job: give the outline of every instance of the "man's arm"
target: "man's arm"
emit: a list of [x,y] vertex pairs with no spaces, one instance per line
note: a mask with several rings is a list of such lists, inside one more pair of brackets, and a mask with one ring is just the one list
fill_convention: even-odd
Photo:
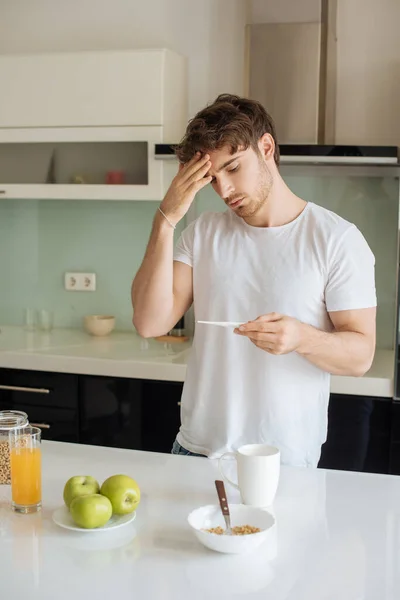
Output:
[[161,205],[161,209],[165,216],[159,212],[155,216],[150,238],[142,264],[133,281],[131,291],[132,304],[134,311],[133,322],[139,334],[144,337],[153,337],[165,334],[176,324],[190,306],[193,298],[192,268],[186,264],[173,260],[173,238],[174,226],[184,217],[193,201],[197,192],[211,181],[211,177],[205,175],[210,167],[209,155],[202,156],[198,154],[185,165],[181,165]]
[[335,375],[363,376],[370,368],[374,357],[376,336],[375,330],[376,314],[376,308],[367,308],[365,309],[331,312],[329,315],[336,331],[329,333],[323,332],[309,325],[301,324],[301,341],[296,351],[318,367]]
[[172,329],[192,304],[193,296],[192,267],[181,262],[173,261],[173,230],[160,213],[155,217],[152,232],[143,262],[132,284],[131,295],[134,312],[133,317],[133,323],[139,334],[143,337],[154,337],[165,334]]
[[376,307],[363,309],[340,311],[328,313],[336,331],[330,332],[325,332],[301,322],[296,319],[275,313],[265,315],[236,329],[235,333],[246,336],[258,347],[270,353],[279,355],[295,351],[321,369],[335,375],[361,376],[367,372],[371,366],[375,351]]

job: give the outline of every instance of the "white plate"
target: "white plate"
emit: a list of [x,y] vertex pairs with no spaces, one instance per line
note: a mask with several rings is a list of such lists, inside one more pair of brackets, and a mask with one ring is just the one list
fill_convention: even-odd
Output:
[[124,526],[132,522],[136,516],[136,512],[125,515],[113,515],[110,519],[104,526],[97,528],[89,529],[83,528],[77,525],[72,518],[72,517],[66,506],[64,506],[55,510],[52,515],[53,522],[60,526],[70,530],[82,532],[95,532],[106,531]]
[[245,322],[234,322],[224,321],[220,322],[208,321],[196,321],[196,323],[200,324],[213,325],[223,327],[232,328],[236,328],[243,324]]

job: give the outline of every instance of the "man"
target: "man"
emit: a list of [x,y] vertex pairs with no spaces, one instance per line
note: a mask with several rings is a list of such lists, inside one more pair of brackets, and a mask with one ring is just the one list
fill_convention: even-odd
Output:
[[[197,324],[182,397],[181,426],[173,449],[174,453],[203,455],[213,458],[247,443],[268,443],[280,448],[282,463],[317,467],[322,443],[326,440],[330,374],[360,376],[370,368],[374,353],[376,298],[374,276],[374,257],[358,228],[331,212],[299,198],[287,187],[279,173],[279,150],[273,121],[259,102],[223,93],[190,121],[185,135],[177,150],[180,168],[157,212],[145,257],[132,285],[133,321],[139,334],[145,337],[157,336],[170,330],[194,302],[196,320],[243,322],[235,330]],[[184,230],[173,253],[173,229],[187,212],[198,192],[210,183],[228,207],[224,213],[204,213]]]

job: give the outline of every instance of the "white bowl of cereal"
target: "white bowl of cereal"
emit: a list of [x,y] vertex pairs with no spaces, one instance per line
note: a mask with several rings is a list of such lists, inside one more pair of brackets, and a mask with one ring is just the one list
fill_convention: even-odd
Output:
[[233,535],[225,535],[225,522],[219,505],[210,505],[201,507],[191,512],[188,517],[188,522],[197,538],[205,547],[218,552],[236,554],[240,554],[250,552],[258,547],[269,538],[271,531],[275,526],[275,519],[271,513],[264,509],[241,504],[229,504]]

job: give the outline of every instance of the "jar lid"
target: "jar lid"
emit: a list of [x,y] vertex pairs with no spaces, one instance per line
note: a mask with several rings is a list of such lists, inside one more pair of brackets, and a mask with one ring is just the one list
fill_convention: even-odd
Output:
[[0,430],[9,430],[14,429],[20,427],[24,427],[29,424],[28,417],[27,413],[20,411],[14,411],[0,411]]

